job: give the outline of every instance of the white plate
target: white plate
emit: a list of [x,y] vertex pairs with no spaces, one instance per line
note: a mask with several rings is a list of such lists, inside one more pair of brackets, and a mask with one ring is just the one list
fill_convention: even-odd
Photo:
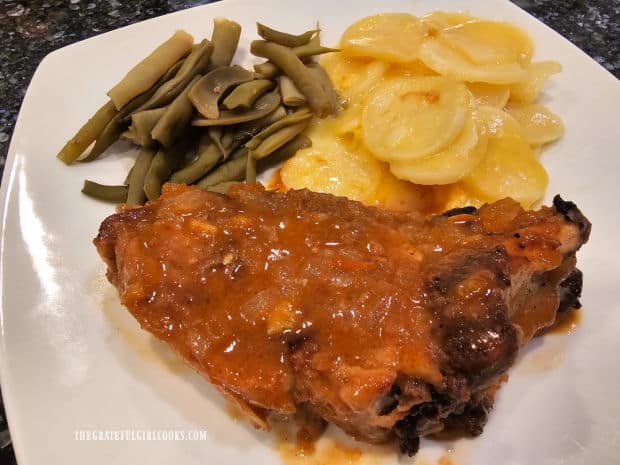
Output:
[[[212,17],[225,16],[241,23],[244,31],[237,60],[248,63],[247,51],[256,20],[291,31],[305,30],[320,20],[326,43],[335,43],[346,26],[362,16],[382,11],[406,11],[421,15],[434,9],[469,10],[474,14],[511,21],[531,32],[537,46],[535,58],[560,60],[565,71],[551,80],[544,99],[566,122],[566,136],[542,156],[551,178],[547,200],[556,192],[574,201],[593,222],[593,236],[579,255],[579,265],[585,275],[583,321],[571,335],[551,335],[533,343],[511,372],[510,380],[502,389],[484,434],[475,440],[457,442],[453,454],[455,465],[608,464],[620,462],[620,373],[617,360],[620,325],[618,235],[620,224],[618,212],[620,160],[618,149],[618,112],[620,88],[617,80],[566,40],[507,1],[467,0],[405,0],[340,2],[328,0],[230,0],[154,19],[83,41],[52,53],[40,64],[26,95],[12,139],[2,189],[3,198],[1,268],[2,287],[1,358],[2,389],[19,464],[128,464],[281,463],[271,435],[255,431],[243,422],[233,421],[215,390],[173,358],[165,347],[144,333],[118,303],[116,293],[103,277],[103,266],[91,243],[102,219],[113,212],[112,206],[92,201],[79,193],[84,177],[119,183],[131,162],[122,144],[98,163],[66,167],[54,158],[58,149],[105,99],[105,93],[129,68],[178,28],[185,28],[197,38],[210,37]],[[75,441],[75,430],[128,430],[207,430],[204,441],[109,442]],[[425,441],[417,463],[430,463],[446,449],[446,445]],[[399,460],[395,453],[377,453],[374,448],[369,454],[372,462]]]

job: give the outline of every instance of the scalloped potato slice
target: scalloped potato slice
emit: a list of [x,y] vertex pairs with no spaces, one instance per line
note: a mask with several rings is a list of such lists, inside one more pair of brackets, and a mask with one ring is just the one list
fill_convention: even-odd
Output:
[[350,57],[337,53],[333,53],[324,55],[320,62],[322,67],[325,69],[332,82],[341,95],[347,99],[362,95],[368,92],[373,86],[379,82],[389,67],[387,63],[355,57]]
[[442,29],[472,21],[478,20],[478,18],[462,12],[434,11],[419,18],[421,22],[437,29]]
[[478,65],[519,63],[522,67],[530,63],[533,52],[533,43],[530,37],[520,28],[506,22],[477,20],[455,25],[442,30],[441,35],[447,42],[471,62]]
[[306,188],[313,191],[333,194],[368,203],[373,200],[373,195],[382,177],[382,164],[364,150],[353,152],[346,149],[342,144],[324,137],[313,137],[313,146],[299,151],[281,167],[280,174],[283,184],[290,189],[299,189]]
[[468,88],[473,95],[474,99],[474,104],[477,106],[490,106],[501,109],[505,107],[510,97],[510,90],[509,85],[493,84],[478,82],[471,82],[466,84]]
[[414,183],[424,185],[442,185],[456,182],[472,171],[480,162],[484,156],[487,146],[486,126],[481,123],[479,131],[473,116],[469,116],[461,133],[453,143],[443,151],[417,160],[393,162],[390,163],[390,170],[397,178],[407,180]]
[[342,36],[340,47],[345,54],[356,56],[370,57],[390,62],[407,62],[416,60],[419,46],[424,39],[426,30],[418,18],[412,15],[404,13],[385,13],[363,18],[348,27]]
[[538,97],[545,83],[549,77],[560,72],[563,69],[560,63],[553,61],[532,62],[526,69],[525,77],[522,82],[517,83],[510,86],[510,100],[515,102],[530,103],[534,102]]
[[523,128],[526,138],[530,144],[544,144],[552,142],[563,136],[564,132],[564,126],[560,117],[541,104],[510,104],[507,108],[508,113],[516,119],[520,123]]
[[519,123],[506,112],[488,107],[484,107],[479,110],[479,116],[486,119],[487,130],[489,135],[488,145],[486,154],[478,166],[467,176],[462,179],[463,186],[479,195],[483,199],[491,200],[511,197],[527,208],[542,197],[548,183],[548,177],[546,171],[536,159]]
[[494,84],[510,84],[521,82],[526,76],[526,71],[517,63],[484,64],[480,65],[471,62],[461,53],[440,37],[436,37],[427,40],[420,46],[419,57],[427,66],[442,75],[455,79],[473,82],[484,82]]
[[362,123],[363,139],[366,146],[376,157],[384,161],[413,160],[435,153],[447,147],[460,133],[466,120],[470,95],[465,84],[439,76],[432,77],[404,78],[387,81],[375,87],[367,99],[362,115]]

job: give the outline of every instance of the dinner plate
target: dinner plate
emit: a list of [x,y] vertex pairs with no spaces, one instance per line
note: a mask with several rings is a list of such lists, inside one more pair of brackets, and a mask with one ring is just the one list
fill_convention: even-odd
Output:
[[[257,431],[230,411],[216,390],[176,359],[165,346],[145,333],[121,306],[92,243],[101,221],[114,210],[113,206],[89,199],[79,193],[84,177],[107,183],[120,183],[131,163],[127,145],[118,143],[99,162],[68,167],[55,159],[56,151],[105,100],[105,92],[131,67],[179,27],[199,38],[211,36],[212,17],[225,16],[242,23],[243,32],[236,62],[251,64],[248,47],[255,35],[256,20],[290,31],[306,30],[320,21],[325,43],[334,44],[347,25],[363,16],[384,11],[404,11],[420,15],[436,9],[465,10],[486,17],[510,21],[528,30],[536,44],[535,59],[558,59],[565,69],[548,84],[542,100],[564,119],[567,135],[543,153],[542,160],[551,177],[546,202],[557,192],[577,203],[594,225],[590,241],[577,256],[585,277],[581,322],[572,331],[538,338],[525,349],[498,396],[496,406],[481,437],[453,442],[424,441],[416,459],[399,457],[394,448],[363,446],[332,430],[324,441],[324,463],[333,463],[339,457],[352,463],[398,463],[473,465],[611,464],[620,462],[620,372],[617,359],[620,336],[619,264],[616,239],[620,226],[617,203],[620,196],[617,110],[620,99],[619,81],[572,44],[507,1],[467,0],[359,0],[353,2],[321,0],[229,0],[153,19],[86,40],[51,53],[40,64],[25,97],[10,146],[2,187],[1,302],[0,364],[3,395],[19,464],[132,464],[278,463],[295,460],[280,434]],[[197,440],[121,440],[85,440],[97,431],[175,431],[185,435],[195,434]],[[360,459],[353,450],[364,450]]]

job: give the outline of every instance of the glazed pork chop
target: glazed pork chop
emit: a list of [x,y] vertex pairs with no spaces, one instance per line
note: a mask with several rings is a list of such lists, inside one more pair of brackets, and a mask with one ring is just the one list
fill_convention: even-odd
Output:
[[389,212],[334,196],[306,191],[269,192],[257,185],[236,185],[227,196],[169,183],[159,200],[109,216],[102,224],[95,245],[108,266],[108,279],[118,288],[122,302],[145,329],[166,343],[248,414],[256,426],[268,428],[267,417],[305,417],[311,423],[330,421],[360,440],[376,443],[397,438],[404,453],[416,453],[420,437],[450,430],[479,435],[493,402],[493,396],[521,347],[569,309],[579,307],[582,277],[575,267],[575,253],[588,238],[591,225],[574,205],[556,196],[553,206],[527,212],[509,198],[477,209],[467,207],[435,216]]

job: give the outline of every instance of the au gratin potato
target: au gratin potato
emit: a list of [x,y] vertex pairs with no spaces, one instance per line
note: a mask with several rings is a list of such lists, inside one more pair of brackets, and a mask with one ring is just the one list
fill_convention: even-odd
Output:
[[509,196],[529,208],[542,197],[548,182],[548,175],[538,159],[541,147],[560,138],[565,130],[560,117],[536,101],[547,79],[562,68],[554,61],[532,62],[534,44],[526,32],[509,23],[480,19],[467,14],[436,12],[419,18],[406,13],[388,13],[364,18],[351,25],[341,37],[341,52],[324,56],[321,62],[341,96],[342,110],[337,117],[313,122],[307,133],[314,143],[286,162],[281,171],[282,182],[288,188],[303,188],[345,196],[370,204],[411,209],[423,207],[441,209],[467,205],[477,205]]

